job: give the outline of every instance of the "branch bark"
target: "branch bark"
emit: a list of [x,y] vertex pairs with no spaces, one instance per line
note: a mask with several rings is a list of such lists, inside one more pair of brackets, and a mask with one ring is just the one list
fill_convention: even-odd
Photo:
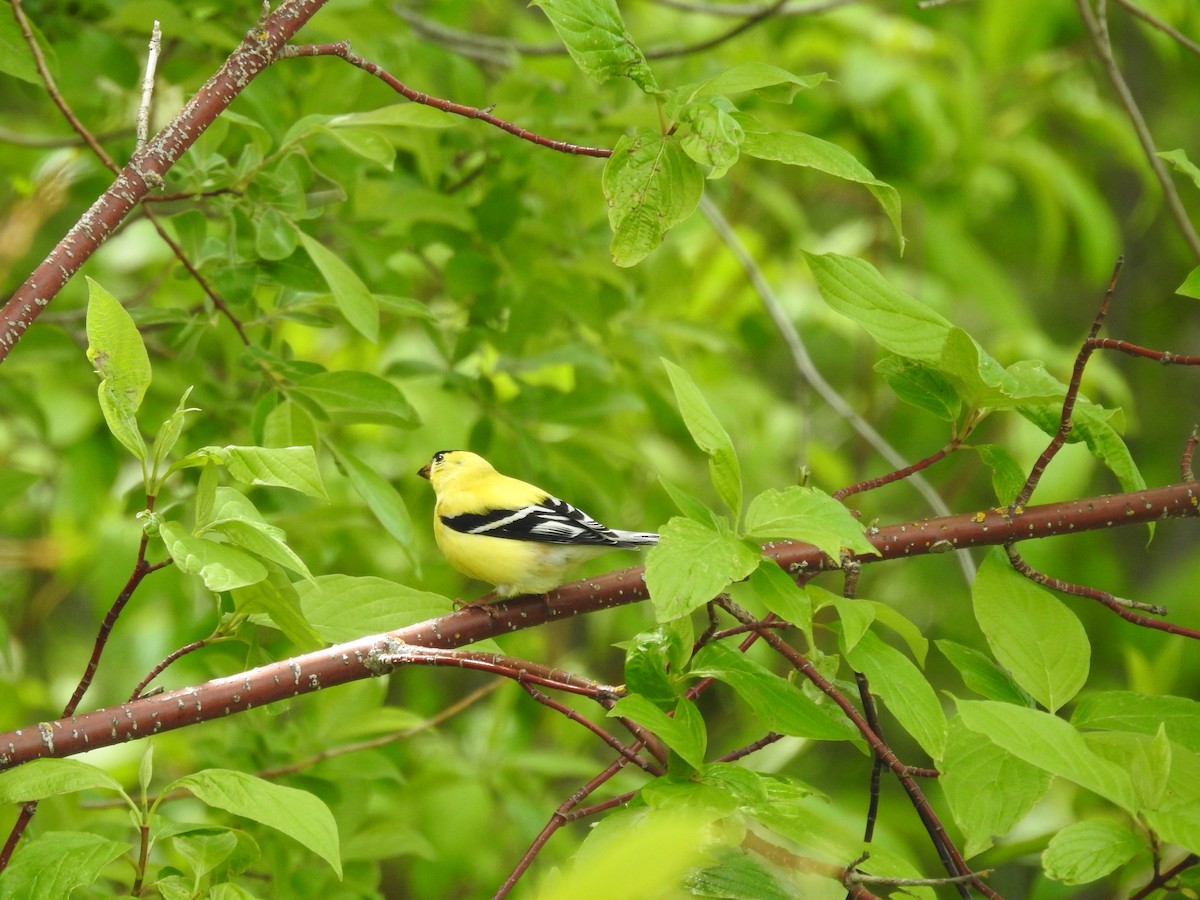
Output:
[[151,189],[161,184],[163,177],[251,81],[278,58],[279,51],[327,0],[286,0],[248,32],[238,47],[167,126],[133,156],[110,187],[100,196],[14,294],[0,313],[0,359],[1,363],[48,304]]
[[[0,733],[0,771],[38,758],[67,756],[219,718],[306,693],[390,672],[393,667],[379,662],[379,656],[407,645],[450,650],[486,638],[567,617],[630,604],[648,599],[641,566],[566,585],[546,595],[519,597],[483,608],[470,607],[387,634],[373,635],[241,673],[104,709]],[[1024,540],[1179,518],[1200,518],[1200,482],[1193,481],[1149,490],[1043,505],[1011,511],[1002,508],[881,527],[868,536],[879,555],[850,555],[863,564],[979,546],[1003,545]],[[781,540],[764,546],[764,553],[791,574],[810,573],[836,568],[838,563],[808,543]],[[1167,622],[1154,623],[1163,630],[1200,638],[1200,632]]]

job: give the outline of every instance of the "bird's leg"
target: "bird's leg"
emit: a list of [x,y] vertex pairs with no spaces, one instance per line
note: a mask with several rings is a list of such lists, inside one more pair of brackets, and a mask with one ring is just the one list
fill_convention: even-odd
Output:
[[478,610],[482,611],[490,617],[495,617],[495,612],[489,604],[492,601],[500,599],[496,591],[492,591],[473,601],[465,601],[455,597],[452,602],[459,611],[472,610]]

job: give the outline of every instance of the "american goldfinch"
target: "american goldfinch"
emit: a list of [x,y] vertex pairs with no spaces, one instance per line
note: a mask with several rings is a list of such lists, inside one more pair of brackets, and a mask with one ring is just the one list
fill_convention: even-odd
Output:
[[659,542],[657,534],[609,529],[576,508],[533,485],[498,473],[489,462],[473,452],[458,450],[437,451],[430,462],[417,473],[430,481],[435,493],[434,526],[435,541],[452,566],[469,577],[492,584],[500,597],[544,593],[561,584],[567,571],[576,564],[614,549],[633,549]]

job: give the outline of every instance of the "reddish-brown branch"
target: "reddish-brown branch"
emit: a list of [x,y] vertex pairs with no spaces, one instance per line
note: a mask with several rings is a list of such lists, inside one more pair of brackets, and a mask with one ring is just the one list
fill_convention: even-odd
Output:
[[140,681],[131,694],[129,702],[139,699],[142,692],[150,682],[176,661],[186,655],[209,645],[212,639],[202,639],[190,643],[181,647],[169,654],[161,661]]
[[1200,444],[1200,429],[1194,427],[1192,432],[1185,444],[1185,448],[1180,461],[1181,478],[1186,482],[1194,481],[1195,478],[1192,466],[1195,452],[1198,444]]
[[1010,506],[1015,509],[1028,502],[1048,465],[1065,443],[1072,429],[1072,415],[1078,397],[1085,368],[1094,349],[1090,344],[1096,338],[1106,318],[1123,263],[1123,258],[1118,258],[1101,304],[1094,318],[1088,334],[1076,357],[1071,379],[1062,404],[1059,428],[1045,449],[1035,462],[1024,485]]
[[[419,647],[453,649],[487,638],[565,618],[643,601],[647,595],[641,566],[568,584],[544,596],[512,598],[492,605],[488,612],[468,608],[382,636],[375,635],[198,685],[139,699],[135,702],[0,734],[0,771],[34,758],[65,756],[219,718],[290,697],[384,673],[370,653],[386,637]],[[1190,482],[1151,490],[1030,507],[1015,513],[1003,508],[882,527],[867,536],[878,553],[853,556],[864,564],[978,546],[1003,546],[1016,541],[1171,519],[1200,517],[1200,483]],[[764,546],[764,554],[795,575],[836,568],[836,563],[814,546],[797,541],[777,541]],[[770,629],[758,630],[761,639]]]
[[946,446],[927,457],[902,468],[881,476],[844,487],[833,492],[832,496],[838,501],[854,494],[869,491],[908,477],[927,468],[946,457],[961,446],[961,441],[956,439],[949,442]]
[[1141,889],[1130,895],[1129,900],[1142,900],[1151,896],[1168,885],[1170,881],[1188,869],[1200,864],[1200,855],[1189,853],[1178,863],[1166,872],[1156,873],[1153,879]]
[[[860,733],[878,759],[893,772],[904,789],[943,859],[951,876],[970,875],[971,871],[961,854],[950,839],[939,819],[909,771],[887,744],[870,725],[865,717],[835,685],[818,672],[809,659],[787,643],[780,635],[770,630],[760,632],[763,640],[835,703]],[[754,624],[754,618],[731,601],[723,599],[720,603],[725,610],[745,624]],[[973,880],[971,884],[987,896],[996,897],[995,892],[980,880]]]
[[1149,359],[1167,365],[1200,366],[1200,356],[1191,356],[1178,354],[1168,351],[1159,351],[1150,349],[1122,340],[1092,337],[1087,340],[1085,345],[1091,350],[1102,349],[1118,351],[1133,356]]
[[290,45],[281,49],[280,58],[292,58],[326,56],[336,57],[376,77],[410,101],[432,107],[448,113],[485,122],[519,138],[559,152],[601,158],[606,158],[612,155],[611,149],[587,147],[550,139],[494,115],[490,111],[438,98],[412,89],[377,64],[366,59],[351,51],[348,40],[333,43],[302,45]]
[[254,27],[216,73],[193,96],[184,109],[123,167],[115,182],[88,209],[8,301],[0,314],[0,361],[4,360],[39,314],[153,187],[162,183],[162,178],[244,88],[276,58],[279,51],[323,4],[326,0],[285,0]]

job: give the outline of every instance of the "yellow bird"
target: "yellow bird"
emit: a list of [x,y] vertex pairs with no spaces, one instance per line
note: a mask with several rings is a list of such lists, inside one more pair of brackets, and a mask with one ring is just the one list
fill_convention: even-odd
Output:
[[435,493],[434,533],[437,544],[452,566],[469,577],[493,584],[498,597],[545,593],[561,584],[567,571],[580,562],[614,549],[635,549],[659,542],[658,534],[609,529],[576,508],[533,485],[501,474],[478,454],[460,450],[445,450],[435,453],[431,461],[417,472],[430,481]]

